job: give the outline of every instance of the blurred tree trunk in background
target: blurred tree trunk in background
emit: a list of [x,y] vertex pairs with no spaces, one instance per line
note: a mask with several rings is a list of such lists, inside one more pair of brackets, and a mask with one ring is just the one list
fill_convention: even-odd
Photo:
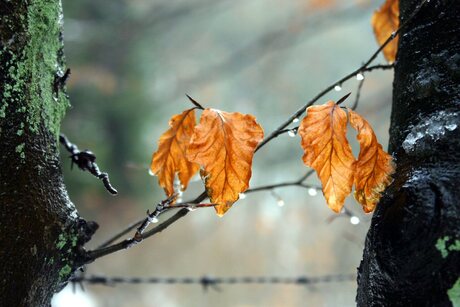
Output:
[[62,38],[62,15],[60,0],[1,1],[0,6],[0,140],[1,148],[0,171],[0,301],[2,306],[49,306],[52,295],[62,287],[76,267],[82,246],[92,233],[85,221],[79,218],[74,206],[69,199],[63,181],[57,149],[57,139],[61,120],[69,103],[61,79],[65,69]]
[[[459,217],[460,205],[460,48],[460,3],[456,1],[431,1],[418,15],[414,21],[401,33],[395,73],[389,150],[396,156],[397,169],[394,182],[378,205],[367,236],[363,259],[359,269],[357,302],[359,306],[448,306],[456,300],[456,307],[460,302],[460,221]],[[417,0],[400,0],[401,19],[406,19],[421,1]]]

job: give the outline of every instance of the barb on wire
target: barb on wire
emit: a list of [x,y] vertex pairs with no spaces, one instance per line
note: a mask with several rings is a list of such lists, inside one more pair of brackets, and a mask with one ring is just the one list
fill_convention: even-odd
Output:
[[281,276],[258,276],[236,277],[212,277],[206,275],[198,278],[188,277],[149,277],[145,278],[139,277],[110,277],[98,275],[88,276],[77,276],[69,280],[74,284],[80,284],[81,287],[83,283],[90,284],[97,284],[109,286],[114,286],[118,284],[158,284],[175,285],[179,284],[194,285],[201,285],[205,291],[209,288],[220,289],[216,286],[223,285],[250,284],[281,285],[291,285],[306,286],[315,284],[319,284],[335,282],[350,282],[356,280],[356,274],[337,274],[335,275],[313,276],[279,277]]
[[101,172],[96,162],[96,158],[95,154],[88,150],[80,151],[76,145],[70,142],[64,134],[60,134],[59,138],[60,142],[66,149],[71,155],[70,157],[72,162],[71,169],[75,163],[82,171],[88,171],[94,176],[102,181],[107,191],[113,195],[115,195],[119,192],[111,185],[108,174],[104,172]]

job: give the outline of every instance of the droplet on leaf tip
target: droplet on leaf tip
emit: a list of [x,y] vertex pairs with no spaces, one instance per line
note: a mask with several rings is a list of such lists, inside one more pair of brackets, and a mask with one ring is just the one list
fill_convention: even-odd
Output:
[[284,206],[285,204],[284,200],[282,199],[278,199],[277,201],[277,205],[280,207]]
[[148,172],[150,176],[155,176],[155,175],[150,168]]
[[308,194],[311,196],[315,196],[317,195],[317,191],[316,188],[309,188],[308,190]]
[[290,130],[289,129],[288,134],[290,137],[295,137],[296,136],[296,132],[294,130]]
[[341,86],[339,85],[335,85],[334,90],[338,92],[342,90]]
[[350,217],[350,223],[354,225],[356,225],[360,223],[360,221],[359,217],[355,216],[351,216],[353,217]]
[[360,81],[364,80],[364,75],[362,73],[358,73],[356,76],[356,78],[359,82]]
[[239,199],[240,199],[242,200],[246,198],[246,194],[244,193],[239,193]]

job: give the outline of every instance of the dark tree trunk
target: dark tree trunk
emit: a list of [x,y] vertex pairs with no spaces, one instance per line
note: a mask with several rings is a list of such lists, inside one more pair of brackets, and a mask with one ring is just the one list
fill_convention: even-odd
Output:
[[57,137],[61,120],[68,105],[63,85],[59,81],[64,72],[64,64],[62,38],[62,15],[60,0],[0,0],[0,142],[1,146],[0,175],[0,306],[48,306],[53,294],[63,286],[78,264],[84,242],[88,240],[93,231],[86,222],[79,218],[74,206],[69,199],[62,178],[57,147]]
[[[375,213],[367,236],[363,259],[359,268],[357,301],[359,306],[448,306],[460,304],[460,214],[460,4],[457,0],[430,1],[401,34],[395,72],[390,138],[390,151],[395,155],[397,166],[394,181],[380,202]],[[407,19],[421,1],[417,0],[400,0],[401,20]]]

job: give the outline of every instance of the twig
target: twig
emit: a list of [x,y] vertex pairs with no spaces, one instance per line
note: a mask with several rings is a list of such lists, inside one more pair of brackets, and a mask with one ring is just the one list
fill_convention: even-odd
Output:
[[99,249],[108,246],[117,240],[130,232],[137,227],[143,222],[145,218],[142,218],[137,221],[130,224],[124,228],[123,229],[123,230],[117,233],[110,238],[105,241],[98,246],[97,249]]
[[205,291],[210,287],[214,287],[214,289],[219,290],[218,285],[254,284],[290,285],[308,286],[307,285],[326,283],[356,281],[356,274],[338,274],[334,275],[314,276],[279,277],[280,276],[268,276],[226,277],[211,277],[206,275],[198,278],[188,277],[149,277],[145,278],[139,277],[110,277],[98,275],[88,276],[76,276],[69,281],[80,284],[84,283],[91,284],[99,284],[109,286],[120,284],[165,284],[169,285],[180,284],[185,284],[189,285],[196,284],[201,285]]
[[87,170],[94,176],[102,181],[107,191],[113,195],[115,195],[118,193],[116,189],[110,183],[108,174],[100,171],[96,162],[96,156],[92,152],[88,150],[80,151],[77,146],[69,141],[65,135],[60,134],[59,138],[60,142],[66,149],[71,155],[70,157],[72,161],[71,168],[74,163],[83,171]]
[[310,177],[314,172],[313,168],[312,170],[311,168],[310,170],[296,182],[301,183]]
[[357,108],[359,101],[361,93],[361,92],[365,79],[361,79],[359,82],[357,89],[356,96],[355,100],[351,108],[351,110],[355,110]]
[[418,5],[410,16],[401,24],[397,30],[390,35],[387,39],[370,57],[362,66],[347,75],[326,88],[309,101],[292,115],[274,131],[261,142],[256,149],[256,151],[263,147],[270,141],[278,135],[278,131],[284,129],[296,118],[300,117],[305,111],[308,107],[312,105],[330,91],[337,85],[343,84],[346,81],[352,78],[358,74],[373,70],[374,69],[382,69],[386,66],[383,65],[369,66],[382,50],[398,35],[400,31],[404,28],[410,23],[420,10],[429,0],[422,0],[422,2]]
[[[362,89],[365,79],[364,77],[363,79],[359,80],[359,83],[357,88],[355,100],[352,106],[351,107],[352,110],[356,110],[356,109],[358,105],[361,94]],[[376,68],[384,70],[391,69],[395,68],[394,67],[394,64],[390,64],[386,65],[378,65],[372,66],[372,68]]]
[[263,191],[270,190],[281,187],[296,186],[302,187],[307,189],[312,188],[317,190],[321,190],[321,187],[314,185],[303,184],[303,183],[296,181],[292,182],[287,182],[269,185],[262,186],[253,188],[246,190],[245,194],[249,193]]
[[[303,183],[314,171],[310,169],[307,173],[298,180],[294,182],[287,182],[269,185],[252,188],[244,192],[249,193],[263,191],[281,187],[292,186],[297,186],[307,188],[314,188],[318,190],[322,189],[318,186],[303,184]],[[131,231],[145,222],[146,218],[143,218],[130,224],[97,247],[98,249],[106,247]],[[203,204],[195,205],[195,204],[204,200],[208,197],[206,193],[202,193],[200,196],[193,200],[187,201],[186,202],[169,206],[168,209],[183,208],[193,208],[193,204],[196,208],[205,207],[214,206],[214,204]]]
[[[90,263],[97,259],[102,257],[116,252],[122,250],[129,248],[135,245],[137,243],[132,239],[128,239],[116,244],[97,249],[92,251],[88,251],[86,257],[87,257],[84,264]],[[165,221],[149,231],[142,234],[142,240],[149,237],[164,230],[172,224],[189,213],[191,211],[187,208],[183,208],[177,212],[172,216]]]
[[147,216],[137,229],[133,239],[135,243],[138,243],[142,241],[143,237],[142,238],[143,233],[150,223],[157,222],[160,215],[167,210],[168,206],[172,203],[177,199],[177,195],[173,194],[172,196],[158,203],[154,211],[151,214],[148,209],[147,212]]

